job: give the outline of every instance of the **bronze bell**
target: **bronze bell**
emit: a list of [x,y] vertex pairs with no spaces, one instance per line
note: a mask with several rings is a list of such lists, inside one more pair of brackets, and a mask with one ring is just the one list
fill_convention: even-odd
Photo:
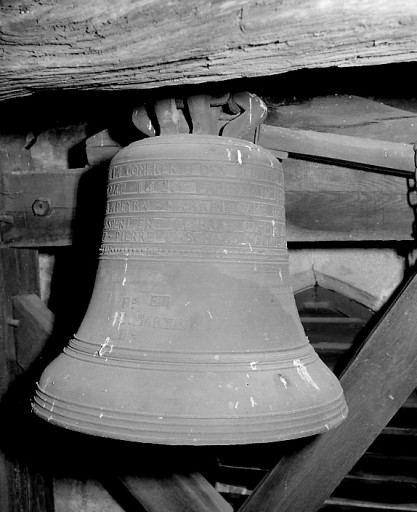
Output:
[[140,442],[196,445],[258,443],[296,438],[324,432],[338,425],[346,417],[347,409],[340,383],[314,352],[305,335],[297,312],[290,284],[285,229],[283,173],[281,164],[271,153],[249,142],[211,135],[179,134],[156,137],[136,142],[121,150],[112,160],[109,171],[107,208],[101,253],[95,288],[87,313],[79,330],[62,354],[46,368],[39,383],[33,405],[35,413],[54,424],[89,434]]

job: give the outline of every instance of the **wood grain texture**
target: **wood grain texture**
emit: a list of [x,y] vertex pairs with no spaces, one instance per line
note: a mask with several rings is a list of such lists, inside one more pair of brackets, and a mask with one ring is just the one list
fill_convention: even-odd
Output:
[[322,163],[291,159],[283,161],[285,184],[287,235],[289,241],[321,241],[390,240],[412,240],[413,211],[408,203],[407,180],[397,177],[386,176]]
[[0,397],[6,392],[9,385],[15,376],[17,370],[16,363],[16,355],[14,333],[14,327],[10,326],[10,321],[13,317],[12,296],[22,293],[35,293],[39,291],[38,270],[38,254],[36,250],[20,249],[12,249],[0,248],[0,362],[1,366],[0,379]]
[[193,472],[184,474],[179,473],[161,477],[143,476],[134,477],[128,476],[121,478],[121,482],[146,512],[233,512],[232,506],[227,503],[207,480],[199,473]]
[[22,293],[35,293],[39,292],[38,271],[38,254],[37,250],[4,248],[0,248],[0,394],[1,400],[0,407],[3,420],[3,434],[0,439],[0,510],[6,512],[17,512],[23,510],[29,510],[35,512],[53,512],[52,482],[28,461],[25,454],[17,453],[23,443],[18,432],[20,427],[10,434],[11,424],[18,418],[27,422],[27,416],[21,411],[26,408],[15,400],[23,400],[18,391],[17,378],[20,372],[17,362],[14,333],[15,327],[9,325],[13,319],[12,296]]
[[[404,178],[386,176],[322,163],[291,159],[286,159],[284,164],[287,236],[290,241],[412,240],[413,212],[407,201],[407,182]],[[20,171],[7,174],[8,194],[5,198],[5,212],[13,219],[13,223],[3,223],[1,227],[2,243],[12,247],[32,247],[69,245],[81,230],[100,237],[104,213],[103,204],[105,200],[105,174],[95,170],[75,169],[68,172],[29,173]],[[31,206],[39,198],[48,198],[52,209],[50,214],[45,216],[35,216]]]
[[415,327],[415,318],[417,314],[417,275],[414,275],[395,299],[366,340],[363,347],[341,378],[341,382],[349,408],[348,418],[339,428],[322,435],[316,436],[299,446],[293,453],[283,458],[264,480],[240,510],[244,512],[291,512],[298,510],[305,512],[315,512],[320,508],[324,501],[332,492],[375,439],[417,385],[417,337]]
[[[13,219],[12,223],[3,223],[1,231],[1,238],[3,243],[18,242],[22,241],[25,246],[39,246],[50,243],[52,245],[65,245],[71,243],[72,221],[75,215],[75,211],[79,181],[86,170],[82,169],[74,172],[70,171],[41,173],[22,172],[4,173],[7,194],[4,199],[5,208]],[[36,215],[33,210],[33,206],[36,200],[47,200],[51,207],[50,213],[44,216]]]
[[361,500],[354,500],[339,498],[330,498],[326,503],[322,510],[324,512],[366,512],[367,510],[375,512],[381,512],[385,511],[392,512],[417,512],[417,505],[412,503],[407,504],[389,503],[378,503]]
[[360,137],[356,137],[330,133],[322,133],[310,130],[297,130],[273,126],[261,125],[258,143],[268,149],[288,152],[290,156],[318,158],[322,160],[335,161],[341,165],[356,166],[365,169],[372,169],[379,172],[385,172],[407,178],[413,178],[415,169],[414,156],[414,150],[412,144],[387,141],[382,141]]
[[[287,234],[288,241],[412,240],[413,212],[407,201],[407,180],[338,166],[288,158],[284,163]],[[21,171],[6,173],[7,193],[4,197],[6,214],[13,218],[13,223],[2,223],[1,228],[2,244],[14,247],[32,247],[69,245],[82,232],[89,237],[101,235],[105,199],[106,173],[101,169],[75,169],[70,171],[36,173]],[[52,208],[50,214],[43,216],[34,215],[32,205],[39,198],[48,199]]]
[[0,50],[2,54],[2,70],[0,76],[0,99],[11,98],[46,89],[135,89],[218,81],[243,77],[268,76],[297,69],[336,66],[356,66],[416,60],[417,6],[413,0],[394,2],[389,0],[304,0],[277,2],[273,0],[221,0],[202,3],[196,0],[177,0],[167,3],[160,0],[121,0],[117,3],[100,0],[66,2],[29,0],[23,3],[9,2],[0,6]]
[[[310,161],[288,158],[283,163],[285,178],[287,231],[289,241],[376,240],[412,240],[413,212],[408,203],[407,179],[353,169],[336,162]],[[358,138],[366,137],[368,143],[378,149],[380,164],[386,165],[385,147],[391,146],[382,141],[404,143],[400,146],[392,146],[396,160],[395,148],[400,148],[400,160],[392,166],[402,166],[405,172],[411,171],[413,164],[413,151],[411,145],[417,138],[417,119],[415,113],[356,96],[328,96],[290,105],[271,105],[266,123],[270,125],[262,127],[270,134],[274,133],[274,127],[278,125],[277,132],[291,130],[289,143],[300,159],[311,150],[319,158],[326,155],[335,158],[349,158],[349,151],[353,160],[360,161],[360,157],[354,149]],[[378,162],[364,149],[362,163]],[[347,143],[345,149],[337,143],[331,147],[326,143],[334,136],[335,141]],[[303,135],[318,139],[319,145],[310,145],[308,137],[304,139]],[[278,146],[284,143],[277,135],[272,142]],[[298,134],[302,134],[294,147],[292,138]]]
[[[417,117],[415,109],[415,103],[411,102],[405,103],[406,109],[395,107],[376,101],[352,95],[332,95],[330,96],[319,96],[307,101],[292,104],[278,105],[271,102],[268,106],[268,116],[264,124],[286,128],[308,130],[387,141],[413,144],[417,139]],[[414,110],[410,111],[406,108]]]
[[[64,164],[65,156],[62,151],[63,137],[44,135],[29,149],[25,149],[23,139],[13,151],[5,144],[9,151],[0,163],[3,169],[2,177],[4,184],[0,200],[8,220],[0,223],[0,236],[4,245],[16,247],[69,245],[81,231],[90,237],[94,234],[100,236],[104,211],[106,180],[106,167],[68,169]],[[287,231],[289,241],[412,240],[413,211],[408,202],[407,179],[349,168],[349,164],[341,165],[301,159],[287,158],[283,163],[285,178]],[[271,106],[267,123],[283,123],[283,128],[277,128],[280,134],[285,129],[292,133],[299,128],[313,130],[307,133],[323,138],[330,132],[355,141],[361,137],[367,137],[379,150],[379,155],[385,160],[383,140],[405,145],[397,146],[405,149],[405,159],[401,159],[406,169],[411,170],[413,152],[410,142],[417,139],[417,118],[415,113],[388,106],[365,98],[331,96],[293,105]],[[38,199],[48,199],[52,208],[49,214],[42,216],[34,215],[33,204]],[[33,162],[34,157],[42,156],[41,162],[45,162],[44,154],[52,155],[47,167],[39,171]],[[64,131],[64,139],[80,142],[73,129]],[[313,146],[317,154],[328,152],[328,146],[322,147]],[[35,151],[37,145],[45,146],[45,140],[50,151]],[[364,143],[363,156],[373,162]],[[276,136],[273,140],[274,145],[283,143]],[[268,125],[265,129],[273,132],[275,127]],[[352,158],[358,160],[358,155],[352,151]],[[336,143],[334,151],[341,151]]]
[[[101,236],[102,226],[106,196],[107,170],[99,167],[91,169],[85,168],[69,170],[56,170],[42,173],[19,171],[3,174],[6,183],[4,201],[4,209],[14,221],[1,224],[0,237],[4,245],[18,247],[33,247],[70,245],[75,238],[86,237],[92,240]],[[36,215],[33,206],[36,200],[46,200],[50,206],[50,212],[45,215]]]

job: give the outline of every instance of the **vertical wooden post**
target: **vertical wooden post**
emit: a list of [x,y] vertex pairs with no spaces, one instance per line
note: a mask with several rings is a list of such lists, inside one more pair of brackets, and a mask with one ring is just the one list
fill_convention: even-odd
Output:
[[[0,441],[0,511],[5,512],[29,511],[34,512],[49,512],[53,510],[52,487],[48,479],[31,467],[31,462],[27,460],[22,450],[17,450],[21,442],[20,436],[30,437],[30,423],[22,410],[21,404],[13,405],[13,401],[19,400],[19,374],[22,373],[17,363],[14,330],[17,326],[13,314],[12,297],[23,293],[38,293],[39,289],[38,276],[38,255],[37,250],[0,248],[0,407],[3,426]],[[17,410],[19,418],[26,420],[24,425],[14,428]]]
[[0,250],[0,366],[1,371],[0,380],[0,398],[6,393],[10,384],[19,371],[17,367],[14,334],[13,309],[12,296],[26,293],[39,293],[38,264],[38,254],[36,250],[2,248]]

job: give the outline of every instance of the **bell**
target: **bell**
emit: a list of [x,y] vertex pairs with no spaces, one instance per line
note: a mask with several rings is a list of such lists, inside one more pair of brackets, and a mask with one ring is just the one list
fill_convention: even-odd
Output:
[[283,172],[281,164],[271,153],[247,141],[211,135],[178,134],[155,137],[136,142],[121,150],[112,160],[109,170],[108,195],[102,246],[95,287],[87,313],[77,333],[62,354],[46,368],[38,385],[33,405],[36,414],[56,425],[93,435],[150,443],[199,445],[260,443],[291,439],[324,432],[338,425],[346,417],[347,409],[340,383],[315,353],[304,333],[296,308],[290,283],[285,231]]

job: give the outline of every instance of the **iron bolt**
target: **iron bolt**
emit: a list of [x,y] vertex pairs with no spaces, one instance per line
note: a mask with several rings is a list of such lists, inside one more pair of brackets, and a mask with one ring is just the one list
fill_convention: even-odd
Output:
[[33,202],[32,208],[34,215],[39,216],[46,216],[50,214],[52,209],[50,203],[50,201],[46,199],[38,199]]

